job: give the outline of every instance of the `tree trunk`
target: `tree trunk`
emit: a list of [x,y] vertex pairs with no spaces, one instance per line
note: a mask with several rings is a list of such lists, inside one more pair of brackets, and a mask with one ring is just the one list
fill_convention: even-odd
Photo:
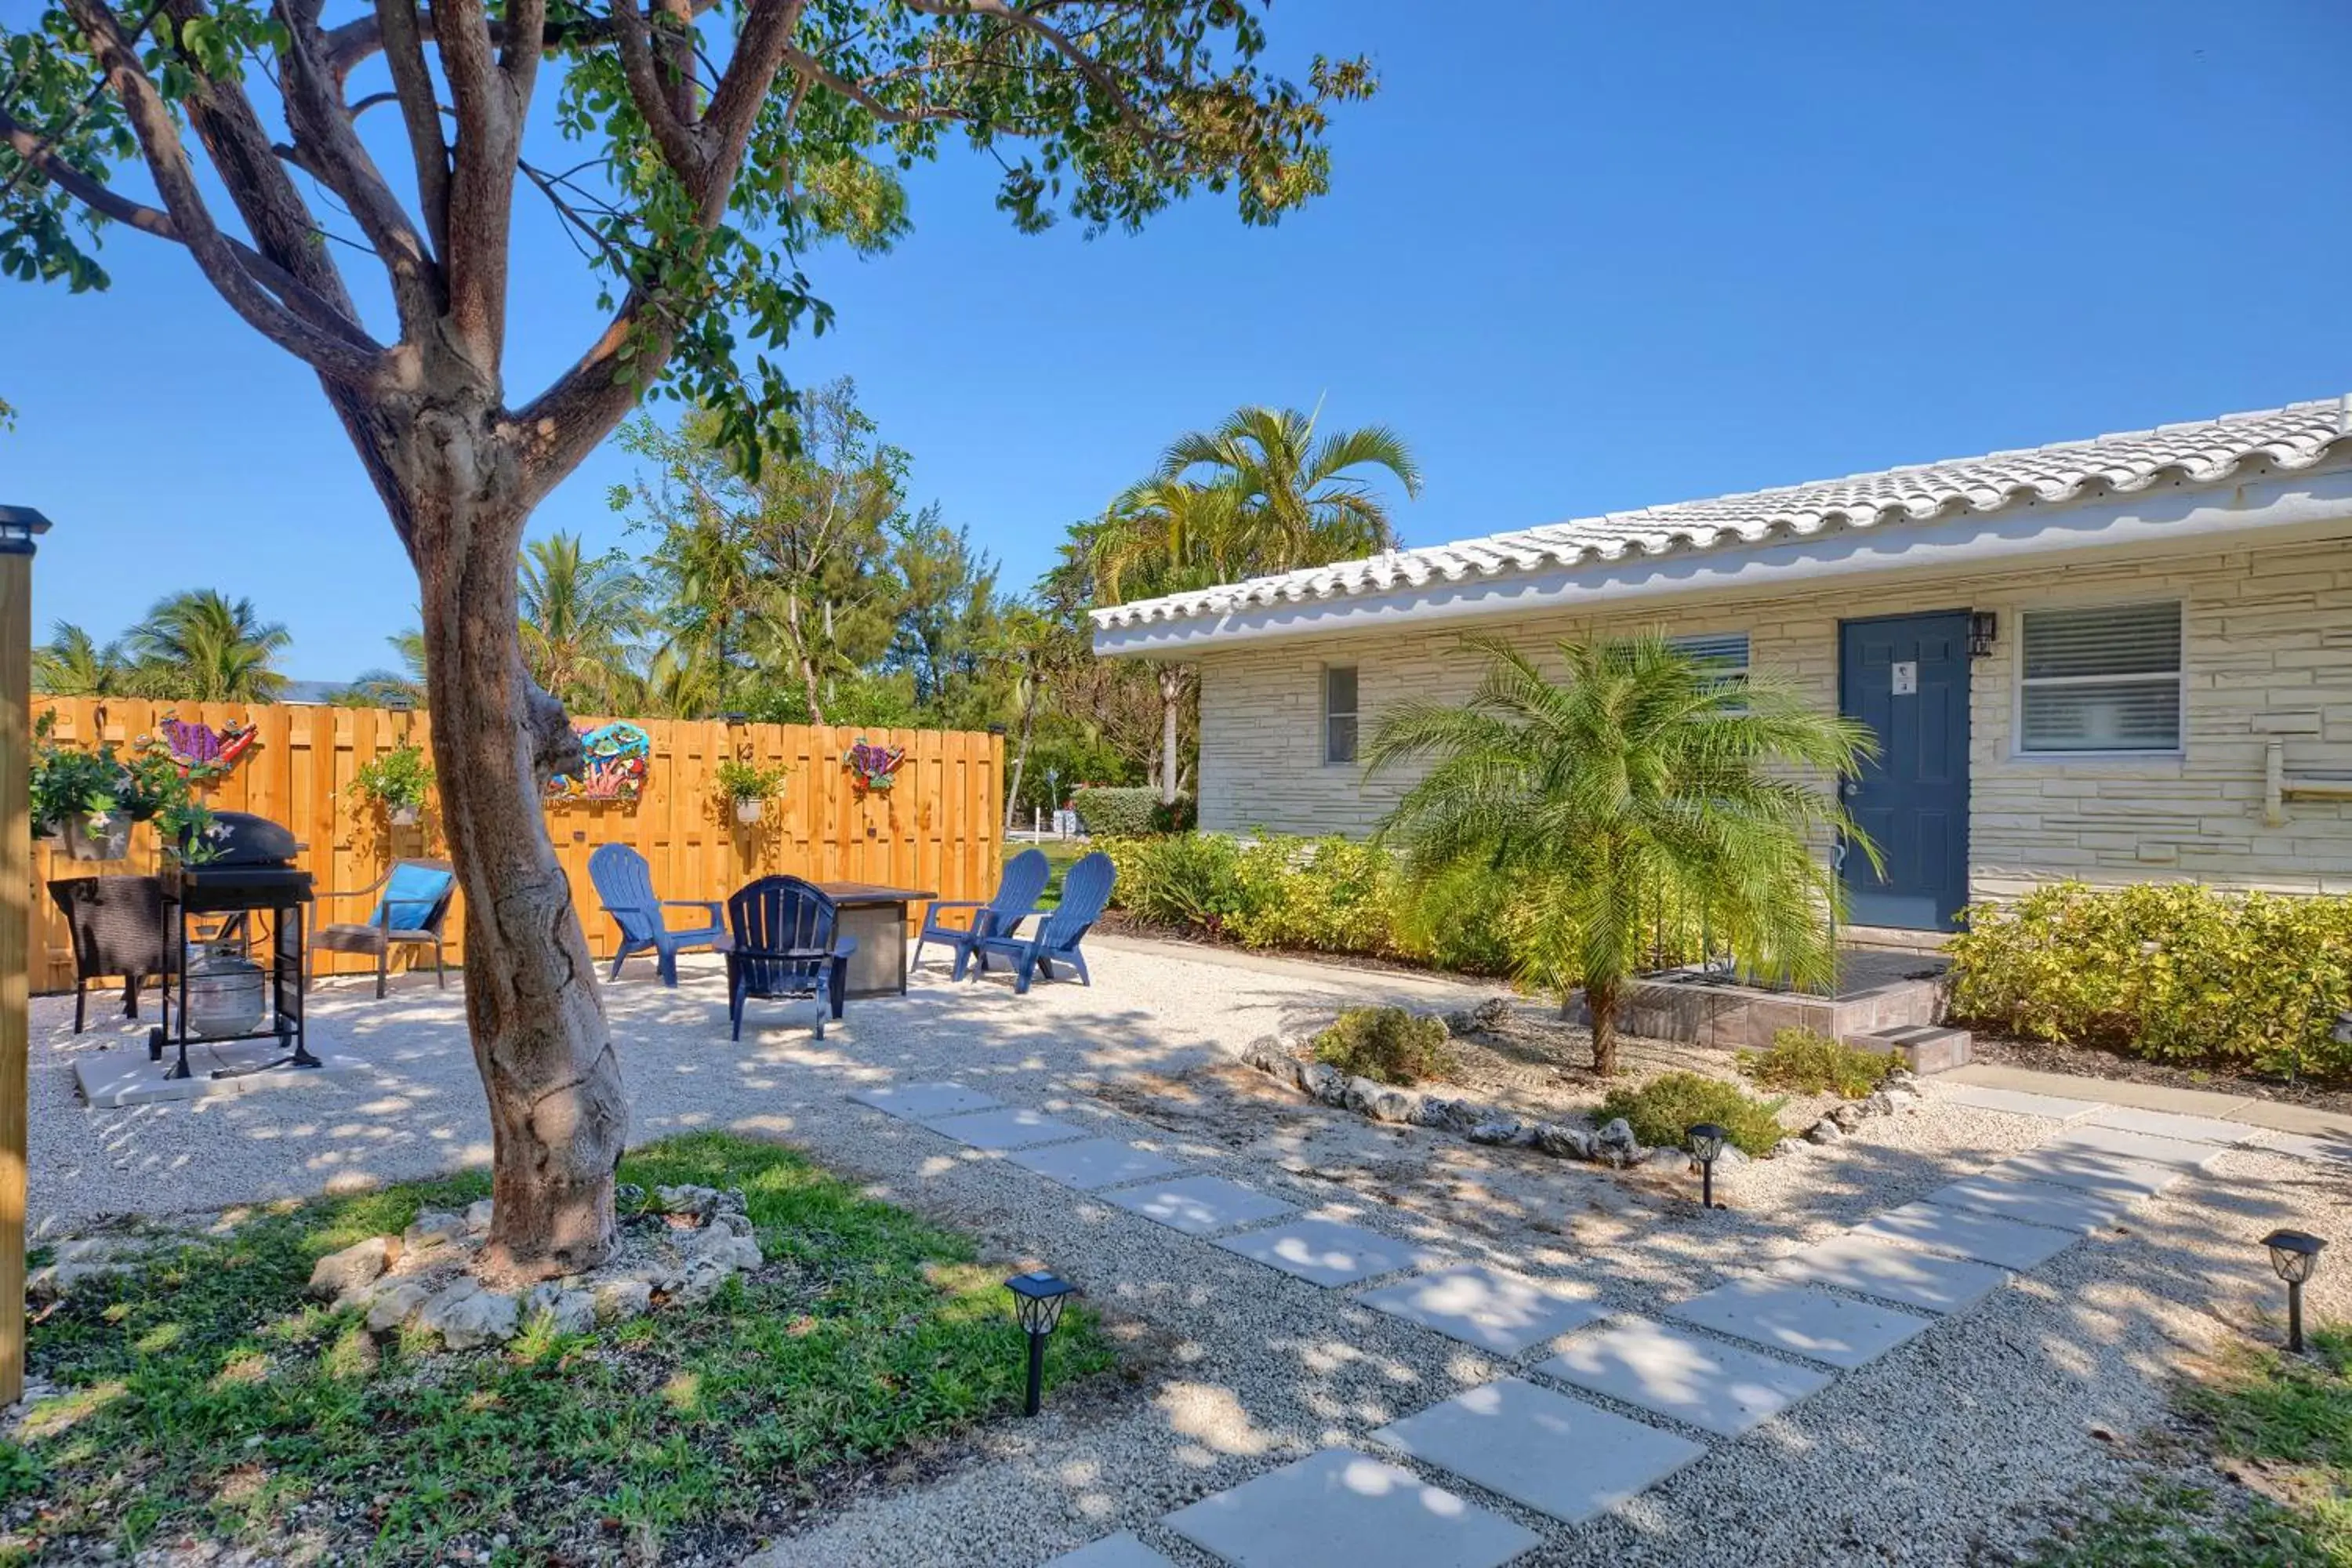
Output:
[[817,671],[804,638],[797,593],[787,595],[787,632],[802,679],[813,725],[822,726],[825,724]]
[[612,1187],[627,1126],[622,1080],[583,933],[543,820],[542,786],[547,776],[583,765],[579,743],[561,704],[531,682],[520,656],[516,584],[518,552],[529,509],[510,456],[488,434],[488,414],[435,406],[381,431],[382,449],[399,479],[408,541],[419,580],[433,749],[444,828],[464,900],[467,1020],[492,1121],[493,1221],[478,1270],[502,1284],[583,1271],[607,1258],[615,1239]]
[[1613,1077],[1618,1069],[1618,1042],[1617,1016],[1620,999],[1619,988],[1615,983],[1588,983],[1585,988],[1586,1002],[1591,1016],[1593,1044],[1593,1070],[1599,1077]]
[[1021,725],[1005,813],[1005,827],[1008,832],[1013,830],[1023,784],[1027,752],[1030,746],[1037,699],[1036,681],[1033,676],[1027,686],[1021,710]]
[[1180,793],[1179,755],[1179,723],[1183,684],[1183,668],[1171,663],[1160,666],[1158,675],[1162,707],[1160,752],[1161,804],[1173,805]]

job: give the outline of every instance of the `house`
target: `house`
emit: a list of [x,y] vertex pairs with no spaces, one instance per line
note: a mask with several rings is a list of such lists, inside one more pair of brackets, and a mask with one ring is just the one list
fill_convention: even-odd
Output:
[[1192,663],[1200,675],[1201,824],[1222,830],[1360,834],[1375,826],[1406,781],[1362,774],[1359,741],[1398,698],[1467,694],[1478,670],[1464,635],[1500,636],[1540,654],[1558,642],[1659,629],[1734,668],[1779,670],[1877,731],[1885,754],[1849,793],[1849,809],[1885,852],[1883,879],[1855,858],[1846,870],[1856,923],[1916,931],[1948,929],[1963,905],[2065,877],[2104,883],[2170,878],[2283,890],[2352,892],[2352,396],[2061,444],[1572,521],[1114,606],[1094,613],[1097,652]]

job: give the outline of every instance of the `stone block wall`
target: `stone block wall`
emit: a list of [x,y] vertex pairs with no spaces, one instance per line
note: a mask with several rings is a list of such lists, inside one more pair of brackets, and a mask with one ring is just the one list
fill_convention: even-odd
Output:
[[[1955,608],[1995,611],[2000,619],[1994,652],[1971,665],[1971,896],[1998,899],[2062,877],[2101,882],[2175,879],[2281,890],[2352,892],[2352,802],[2289,801],[2283,826],[2264,826],[2264,767],[2269,742],[2283,741],[2289,773],[2352,773],[2352,521],[2340,538],[2180,553],[2045,561],[2011,572],[1855,578],[1790,592],[1695,595],[1637,602],[1617,615],[1542,614],[1444,627],[1247,644],[1201,658],[1202,825],[1222,830],[1361,835],[1375,826],[1406,781],[1320,763],[1320,670],[1328,664],[1355,665],[1367,735],[1383,707],[1407,697],[1463,698],[1475,683],[1480,661],[1460,647],[1465,630],[1505,637],[1539,657],[1557,641],[1654,628],[1671,634],[1748,632],[1752,668],[1782,672],[1831,708],[1836,705],[1840,618]],[[2179,756],[2063,759],[2018,756],[2013,742],[2020,611],[2023,609],[2158,598],[2182,600],[2186,637],[2185,745]]]

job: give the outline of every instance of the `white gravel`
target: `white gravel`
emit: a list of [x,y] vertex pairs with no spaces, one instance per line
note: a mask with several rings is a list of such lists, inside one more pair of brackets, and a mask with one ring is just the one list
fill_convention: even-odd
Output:
[[[1067,1189],[844,1098],[861,1083],[950,1078],[1150,1146],[1302,1205],[1522,1272],[1586,1280],[1620,1307],[1648,1312],[2048,1138],[2054,1124],[1930,1099],[1825,1151],[1750,1165],[1727,1185],[1733,1211],[1701,1215],[1675,1186],[1362,1121],[1272,1095],[1223,1058],[1259,1034],[1307,1022],[1342,998],[1459,1006],[1467,988],[1396,976],[1102,941],[1094,987],[918,984],[908,999],[856,1004],[820,1044],[781,1010],[754,1010],[759,1037],[730,1045],[715,971],[691,964],[680,991],[662,992],[646,968],[607,991],[641,1140],[691,1127],[725,1127],[789,1138],[886,1195],[971,1229],[1006,1257],[1049,1263],[1081,1281],[1127,1343],[1131,1385],[982,1431],[932,1480],[889,1487],[772,1548],[774,1564],[1033,1563],[1125,1526],[1181,1563],[1207,1561],[1155,1525],[1171,1510],[1546,1357],[1547,1344],[1507,1363]],[[1478,1495],[1545,1536],[1531,1562],[1837,1563],[1996,1562],[2067,1500],[2117,1484],[2133,1436],[2159,1414],[2162,1380],[2230,1329],[2272,1332],[2279,1295],[2254,1238],[2279,1222],[2352,1239],[2352,1174],[2269,1152],[2238,1152],[2130,1218],[1738,1441],[1727,1443],[1615,1517],[1569,1530]],[[69,1002],[36,1002],[31,1211],[37,1223],[117,1209],[182,1210],[429,1173],[487,1159],[487,1128],[455,990],[436,996],[427,979],[377,1003],[361,984],[323,987],[313,1005],[313,1042],[379,1063],[376,1083],[111,1112],[89,1111],[72,1097],[69,1035]],[[2306,1299],[2313,1316],[2352,1317],[2352,1267],[2325,1272]]]

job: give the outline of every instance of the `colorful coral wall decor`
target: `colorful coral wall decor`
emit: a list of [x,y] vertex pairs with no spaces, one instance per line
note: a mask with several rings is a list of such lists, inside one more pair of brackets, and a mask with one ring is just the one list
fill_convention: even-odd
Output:
[[641,796],[649,773],[651,741],[647,731],[635,724],[618,721],[579,731],[587,764],[579,775],[558,775],[550,780],[545,792],[550,799],[572,802],[634,801]]
[[905,760],[905,748],[875,745],[861,735],[844,755],[844,765],[852,774],[856,786],[863,790],[887,791],[893,786],[895,776]]
[[[228,724],[216,731],[207,724],[183,721],[174,713],[165,713],[158,722],[155,737],[184,776],[200,781],[224,776],[257,741],[257,726]],[[141,737],[142,746],[152,738]]]

